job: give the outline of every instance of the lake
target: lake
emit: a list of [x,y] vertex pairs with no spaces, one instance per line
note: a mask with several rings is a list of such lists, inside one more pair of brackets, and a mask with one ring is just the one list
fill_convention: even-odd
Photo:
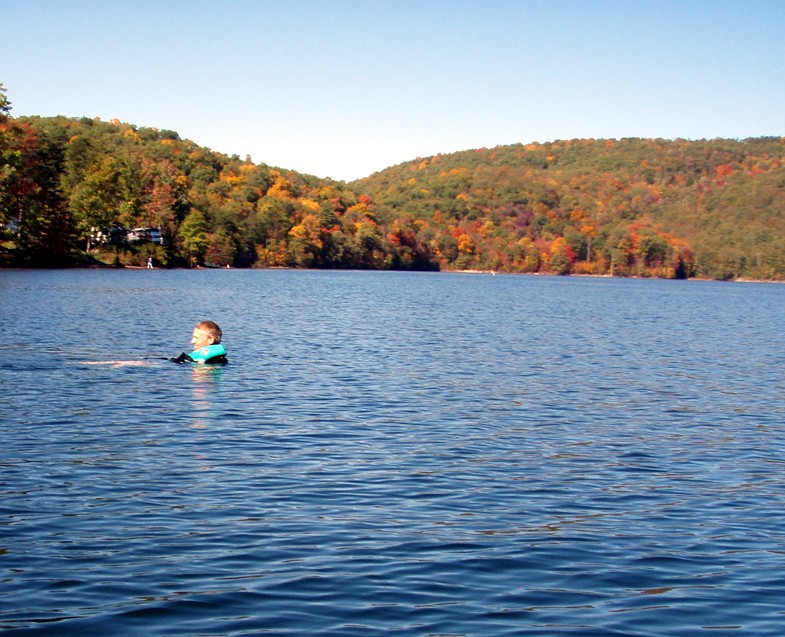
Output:
[[[0,317],[5,331],[0,368],[0,631],[13,635],[495,635],[772,635],[785,635],[785,286],[773,284],[424,273],[206,270],[202,271],[127,270],[31,271],[0,271]],[[176,365],[164,359],[189,350],[191,329],[201,319],[214,319],[222,326],[230,363],[225,367]]]

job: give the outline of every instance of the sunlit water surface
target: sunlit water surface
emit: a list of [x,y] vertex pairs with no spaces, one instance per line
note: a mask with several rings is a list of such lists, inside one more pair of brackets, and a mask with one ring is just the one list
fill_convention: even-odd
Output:
[[[0,360],[0,630],[15,634],[85,635],[785,635],[785,285],[442,274],[272,271],[0,271],[0,317],[4,331]],[[161,359],[187,349],[193,323],[207,317],[222,325],[231,363],[224,368],[178,366]]]

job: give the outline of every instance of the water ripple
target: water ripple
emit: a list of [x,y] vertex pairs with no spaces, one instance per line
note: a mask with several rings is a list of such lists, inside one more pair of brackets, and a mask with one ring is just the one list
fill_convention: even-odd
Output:
[[[0,273],[8,295],[0,316],[17,328],[0,358],[0,384],[11,398],[0,419],[0,630],[9,634],[150,635],[623,635],[781,635],[784,543],[785,389],[781,334],[774,328],[785,304],[783,287],[674,282],[375,273],[234,272],[162,273],[149,286],[140,272]],[[155,324],[141,328],[158,349],[184,335],[158,333],[174,325],[187,335],[196,316],[168,300],[197,285],[219,304],[202,310],[222,321],[230,351],[230,365],[219,370],[172,366],[127,334],[142,314]],[[53,337],[75,323],[87,345],[72,353]]]

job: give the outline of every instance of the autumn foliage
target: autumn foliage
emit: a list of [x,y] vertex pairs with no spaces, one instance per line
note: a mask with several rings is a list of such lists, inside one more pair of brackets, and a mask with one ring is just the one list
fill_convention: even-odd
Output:
[[[637,139],[564,141],[474,150],[413,160],[351,183],[323,179],[214,152],[168,131],[85,118],[12,118],[6,99],[0,110],[0,215],[4,233],[0,256],[6,265],[65,265],[95,261],[139,266],[152,256],[158,265],[193,266],[479,270],[522,273],[597,274],[623,276],[785,279],[785,140],[778,138],[697,141]],[[111,228],[161,227],[163,244],[110,242]]]
[[419,239],[431,248],[440,268],[550,273],[683,278],[687,277],[785,279],[785,140],[779,137],[742,140],[716,140],[702,141],[641,139],[560,141],[546,144],[513,145],[421,158],[387,169],[352,185],[373,197],[381,217],[393,216],[417,225]]

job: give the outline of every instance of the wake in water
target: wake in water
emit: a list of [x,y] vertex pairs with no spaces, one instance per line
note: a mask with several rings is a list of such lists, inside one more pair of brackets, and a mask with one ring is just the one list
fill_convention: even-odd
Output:
[[104,365],[118,368],[125,367],[147,366],[150,362],[143,360],[110,360],[106,361],[80,361],[76,364],[85,365]]

